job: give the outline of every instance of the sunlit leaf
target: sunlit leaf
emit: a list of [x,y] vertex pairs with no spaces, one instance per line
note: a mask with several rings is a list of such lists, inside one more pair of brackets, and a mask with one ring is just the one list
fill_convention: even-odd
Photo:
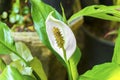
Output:
[[8,27],[5,23],[0,22],[0,54],[8,54],[12,51],[15,51],[15,47],[13,39],[11,35],[10,29]]
[[[21,53],[19,53],[16,51],[16,47],[14,43],[15,43],[12,37],[12,38],[10,30],[8,27],[5,23],[0,22],[0,34],[2,35],[0,36],[0,54],[10,54],[11,52],[15,54],[27,64],[26,62],[27,60],[25,60],[22,58],[22,56],[20,56]],[[28,56],[27,56],[28,57]],[[29,59],[29,58],[28,59]]]
[[24,80],[23,76],[22,76],[16,68],[9,66],[7,66],[2,73],[1,75],[0,73],[0,80]]
[[[27,62],[31,61],[33,58],[31,53],[27,46],[23,43],[21,42],[17,42],[15,44],[16,46],[16,50],[23,59]],[[21,58],[19,58],[19,57],[14,54],[11,54],[11,57],[13,61],[15,61]]]
[[98,65],[94,67],[93,68],[93,69],[88,71],[79,77],[79,80],[102,80],[100,79],[105,80],[120,80],[120,66],[118,64],[112,63],[106,63],[104,64]]
[[75,19],[79,17],[86,16],[88,16],[102,19],[106,20],[119,21],[120,23],[120,10],[119,12],[120,6],[119,5],[115,6],[111,6],[97,5],[94,5],[86,7],[73,15],[71,17],[68,21],[69,23]]
[[23,75],[32,75],[32,68],[27,66],[22,60],[17,60],[12,62],[9,64],[19,70],[19,72]]
[[118,64],[120,64],[120,30],[119,28],[118,35],[118,36],[115,42],[114,54],[113,55],[112,62],[114,62]]

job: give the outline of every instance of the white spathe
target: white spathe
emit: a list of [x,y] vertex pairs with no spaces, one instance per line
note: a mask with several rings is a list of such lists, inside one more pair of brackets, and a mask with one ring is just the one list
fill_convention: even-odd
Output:
[[61,57],[65,60],[62,48],[59,48],[56,42],[56,40],[53,33],[53,27],[55,27],[59,29],[63,37],[64,41],[64,48],[66,51],[66,57],[68,61],[72,55],[73,55],[76,48],[76,40],[74,35],[72,31],[69,26],[68,26],[63,22],[54,18],[52,15],[52,11],[48,16],[46,20],[46,29],[49,40],[52,47]]

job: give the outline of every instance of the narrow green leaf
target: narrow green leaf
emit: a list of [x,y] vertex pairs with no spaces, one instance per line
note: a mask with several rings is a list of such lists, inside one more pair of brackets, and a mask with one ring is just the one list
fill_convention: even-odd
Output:
[[62,2],[60,5],[62,10],[63,22],[67,23],[67,20],[65,15],[64,8],[63,9]]
[[41,63],[40,60],[38,60],[35,56],[34,58],[30,63],[30,65],[33,69],[38,75],[41,79],[42,80],[47,80],[47,77],[44,71]]
[[2,72],[6,66],[5,62],[0,58],[0,72]]
[[115,43],[114,54],[113,55],[112,62],[119,64],[120,64],[120,30],[119,28],[118,35],[118,36]]
[[8,65],[2,73],[1,75],[0,73],[0,80],[24,80],[23,76],[22,76],[16,68],[9,66]]
[[16,47],[14,43],[15,43],[11,35],[10,29],[8,27],[5,23],[0,22],[0,35],[1,33],[0,40],[0,54],[10,54],[12,52],[15,54],[27,64],[27,63],[20,55],[16,50]]
[[15,47],[13,39],[11,35],[10,29],[8,27],[5,23],[0,22],[0,54],[8,54],[12,51],[15,51]]
[[[31,61],[33,58],[31,53],[27,46],[23,43],[21,42],[16,42],[15,45],[16,46],[16,50],[21,57],[27,62]],[[20,58],[14,54],[11,54],[11,57],[13,61],[19,60]]]
[[120,66],[118,64],[112,63],[106,63],[104,64],[98,65],[94,67],[93,68],[93,69],[88,71],[82,75],[80,76],[78,80],[102,80],[100,79],[105,80],[120,80]]
[[78,62],[79,62],[81,57],[81,53],[78,47],[77,46],[76,50],[73,55],[70,59],[69,61],[72,73],[73,80],[77,80],[79,75],[78,72],[77,68]]
[[120,16],[119,18],[120,14],[120,11],[116,9],[119,9],[120,7],[120,5],[115,6],[111,6],[97,5],[93,5],[91,6],[86,7],[73,15],[71,17],[68,21],[69,23],[75,19],[79,17],[86,16],[88,16],[102,19],[106,20],[119,21],[120,23]]

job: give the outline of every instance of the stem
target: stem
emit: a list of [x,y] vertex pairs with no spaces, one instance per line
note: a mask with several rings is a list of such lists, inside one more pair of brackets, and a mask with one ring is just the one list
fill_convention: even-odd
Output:
[[72,74],[69,62],[67,59],[66,54],[66,52],[64,48],[62,48],[64,54],[65,62],[67,66],[67,70],[69,78],[69,80],[73,80]]

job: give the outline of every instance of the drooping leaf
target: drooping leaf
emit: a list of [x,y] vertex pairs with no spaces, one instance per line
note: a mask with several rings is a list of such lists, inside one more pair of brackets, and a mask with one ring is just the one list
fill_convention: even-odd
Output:
[[8,54],[12,51],[15,51],[15,47],[13,39],[11,35],[10,29],[8,27],[5,23],[0,22],[0,54]]
[[118,64],[112,63],[106,63],[104,64],[98,65],[94,67],[93,68],[93,69],[88,71],[82,75],[80,76],[78,80],[120,80],[120,66]]
[[79,62],[81,57],[81,53],[79,48],[77,46],[76,50],[72,56],[69,61],[72,73],[73,79],[73,80],[77,80],[79,75],[77,68],[77,66]]
[[30,63],[30,65],[32,68],[38,75],[41,79],[42,80],[47,80],[47,77],[44,71],[41,63],[40,60],[35,57],[34,58]]
[[1,75],[0,73],[0,80],[24,80],[23,76],[22,76],[16,68],[9,66],[7,66],[2,73]]
[[[16,42],[15,44],[16,48],[16,50],[21,57],[27,62],[31,61],[33,58],[33,57],[30,51],[26,45],[24,43],[20,42]],[[13,61],[19,60],[20,58],[14,54],[11,54],[11,57]]]
[[94,5],[86,7],[73,15],[71,17],[68,21],[69,23],[75,19],[79,17],[86,16],[88,16],[102,19],[106,20],[119,21],[120,23],[120,10],[119,12],[120,6],[119,5],[115,6],[111,6],[99,5]]
[[120,64],[120,30],[119,28],[118,35],[118,36],[115,42],[115,44],[114,53],[112,58],[112,62],[119,64]]
[[0,35],[1,33],[0,38],[0,54],[10,54],[11,52],[15,54],[27,64],[26,62],[20,55],[16,50],[16,47],[14,43],[15,43],[12,37],[10,30],[6,24],[1,22],[0,23]]

